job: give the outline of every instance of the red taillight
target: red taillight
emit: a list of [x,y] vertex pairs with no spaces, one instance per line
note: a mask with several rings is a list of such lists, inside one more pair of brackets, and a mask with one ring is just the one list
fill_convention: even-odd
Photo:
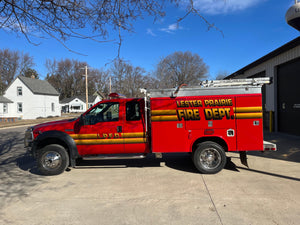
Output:
[[264,141],[264,149],[263,147],[264,151],[271,151],[269,150],[273,151],[277,151],[277,147],[276,144],[274,144],[270,142]]

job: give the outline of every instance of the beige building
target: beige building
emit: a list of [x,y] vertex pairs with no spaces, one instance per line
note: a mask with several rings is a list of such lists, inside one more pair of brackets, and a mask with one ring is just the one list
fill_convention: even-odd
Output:
[[298,37],[248,65],[239,70],[224,79],[250,78],[259,77],[271,77],[273,81],[272,85],[268,85],[263,88],[264,121],[264,127],[270,129],[270,125],[273,130],[300,136],[300,37]]

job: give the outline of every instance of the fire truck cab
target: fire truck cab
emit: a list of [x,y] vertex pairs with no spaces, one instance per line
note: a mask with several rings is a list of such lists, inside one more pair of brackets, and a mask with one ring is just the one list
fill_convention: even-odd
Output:
[[25,145],[36,159],[39,171],[45,175],[53,175],[62,173],[69,166],[76,167],[76,159],[104,159],[129,158],[144,158],[148,153],[153,153],[160,158],[162,153],[169,153],[182,152],[191,153],[194,164],[201,173],[216,173],[223,169],[226,163],[226,151],[240,152],[242,162],[246,165],[246,151],[262,151],[266,149],[276,150],[276,145],[263,141],[263,130],[261,85],[271,82],[268,78],[221,81],[203,81],[199,87],[182,87],[171,89],[142,90],[145,96],[144,98],[125,98],[115,93],[111,94],[112,99],[101,101],[77,118],[70,120],[56,121],[37,125],[28,129],[25,134]]

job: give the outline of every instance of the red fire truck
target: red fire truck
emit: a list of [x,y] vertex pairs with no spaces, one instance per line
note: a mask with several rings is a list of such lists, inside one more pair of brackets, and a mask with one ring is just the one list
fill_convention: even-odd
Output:
[[163,153],[190,153],[197,169],[202,173],[216,173],[223,169],[226,163],[226,152],[239,152],[242,163],[247,164],[246,157],[246,151],[253,151],[276,150],[276,145],[269,142],[263,142],[263,118],[261,86],[270,82],[270,78],[254,78],[250,79],[211,81],[201,82],[199,87],[187,87],[183,86],[172,89],[141,90],[144,94],[145,98],[126,98],[115,93],[110,94],[111,99],[102,101],[93,106],[79,117],[74,119],[50,122],[41,124],[28,128],[25,134],[25,147],[29,149],[36,160],[40,173],[46,175],[54,175],[62,173],[68,167],[76,167],[76,159],[105,159],[128,158],[142,158],[153,152],[157,157],[161,157]]

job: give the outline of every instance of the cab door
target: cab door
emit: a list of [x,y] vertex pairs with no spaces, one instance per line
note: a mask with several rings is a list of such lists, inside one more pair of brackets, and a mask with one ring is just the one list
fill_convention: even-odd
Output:
[[147,144],[146,131],[145,123],[144,106],[144,100],[142,99],[131,99],[127,101],[126,100],[125,106],[126,114],[124,119],[123,134],[125,153],[145,153],[149,152],[149,149]]
[[124,150],[123,127],[124,119],[121,112],[122,112],[124,108],[124,104],[116,100],[112,100],[110,101],[105,101],[98,104],[85,114],[82,117],[82,125],[80,125],[79,129],[75,129],[75,133],[76,134],[72,135],[77,147],[79,154],[83,156],[85,155],[104,154],[123,154]]

